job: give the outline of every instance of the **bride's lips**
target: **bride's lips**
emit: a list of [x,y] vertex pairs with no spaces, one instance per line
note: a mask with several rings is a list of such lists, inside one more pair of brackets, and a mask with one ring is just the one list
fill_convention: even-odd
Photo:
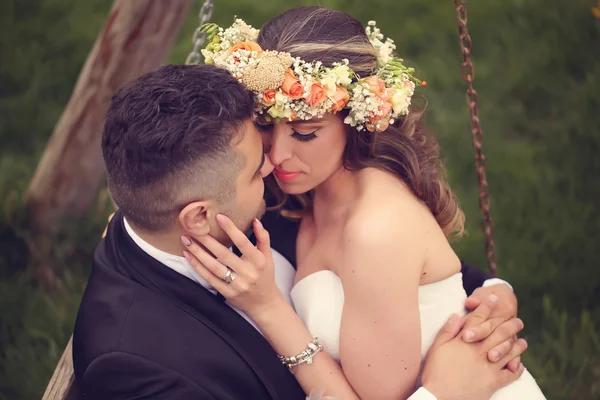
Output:
[[277,179],[283,181],[290,181],[294,179],[299,176],[302,172],[295,172],[287,171],[275,168],[273,172]]

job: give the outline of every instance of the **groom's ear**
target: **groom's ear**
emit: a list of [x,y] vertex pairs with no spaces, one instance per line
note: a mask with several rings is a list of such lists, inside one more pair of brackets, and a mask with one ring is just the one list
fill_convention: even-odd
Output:
[[208,212],[210,204],[206,201],[198,201],[189,204],[183,208],[183,209],[179,214],[179,221],[181,225],[187,233],[193,236],[200,236],[208,234],[210,231],[209,214]]

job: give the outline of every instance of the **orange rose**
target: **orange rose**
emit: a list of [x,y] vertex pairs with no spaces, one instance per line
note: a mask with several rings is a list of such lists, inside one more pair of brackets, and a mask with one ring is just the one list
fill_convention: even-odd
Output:
[[276,90],[272,89],[268,89],[263,92],[262,100],[262,104],[266,106],[269,106],[275,104],[275,102]]
[[335,93],[332,99],[334,102],[334,104],[332,108],[332,112],[337,112],[343,109],[347,103],[349,99],[349,95],[348,91],[344,88],[338,85]]
[[[377,108],[381,113],[381,115],[370,115],[369,120],[375,130],[375,126],[379,123],[380,127],[376,130],[383,131],[388,128],[389,124],[390,117],[390,113],[393,107],[391,103],[385,100],[382,105]],[[373,130],[368,129],[371,131]]]
[[305,98],[305,101],[314,107],[326,99],[326,92],[322,85],[320,83],[316,82],[312,84],[311,89],[309,96]]
[[303,95],[304,89],[299,81],[293,74],[291,70],[288,70],[285,75],[284,81],[281,86],[282,91],[286,94],[288,98],[293,99],[300,99]]
[[263,52],[261,48],[258,44],[254,42],[247,41],[245,42],[238,42],[235,46],[231,47],[229,52],[230,54],[238,50],[256,51],[260,53]]
[[382,111],[383,115],[382,119],[383,118],[387,117],[392,109],[392,107],[393,107],[391,103],[387,101],[385,101],[379,108],[380,111]]
[[369,85],[369,90],[373,93],[378,97],[384,100],[388,100],[389,96],[386,92],[385,83],[384,81],[375,76],[371,76],[364,81]]

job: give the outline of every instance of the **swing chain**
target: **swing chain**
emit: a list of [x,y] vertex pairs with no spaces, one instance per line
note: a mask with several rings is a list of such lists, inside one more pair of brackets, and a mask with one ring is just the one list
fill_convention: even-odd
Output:
[[213,12],[214,6],[211,0],[205,0],[205,1],[200,10],[199,15],[199,24],[198,28],[194,32],[192,40],[193,44],[193,49],[188,56],[186,60],[185,64],[200,64],[202,57],[200,51],[206,40],[206,34],[201,31],[201,27],[210,20]]
[[497,261],[493,236],[493,225],[490,213],[490,203],[488,183],[486,177],[486,158],[482,151],[483,141],[483,133],[478,115],[478,96],[473,86],[473,81],[475,77],[474,67],[471,61],[470,55],[472,51],[472,42],[468,31],[467,22],[467,13],[465,0],[453,0],[457,13],[460,40],[460,44],[464,60],[462,66],[462,70],[463,78],[469,87],[466,92],[467,102],[469,107],[471,120],[472,143],[476,153],[475,160],[475,164],[479,185],[479,200],[480,208],[483,214],[482,225],[486,240],[485,246],[488,265],[491,272],[495,277],[497,273]]

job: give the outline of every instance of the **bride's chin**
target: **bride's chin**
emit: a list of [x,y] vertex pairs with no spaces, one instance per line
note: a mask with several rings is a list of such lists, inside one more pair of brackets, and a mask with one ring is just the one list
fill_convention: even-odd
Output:
[[287,184],[284,182],[278,182],[278,185],[281,190],[285,193],[289,195],[297,195],[304,194],[310,191],[312,189],[309,187],[304,186],[306,185],[299,185]]

